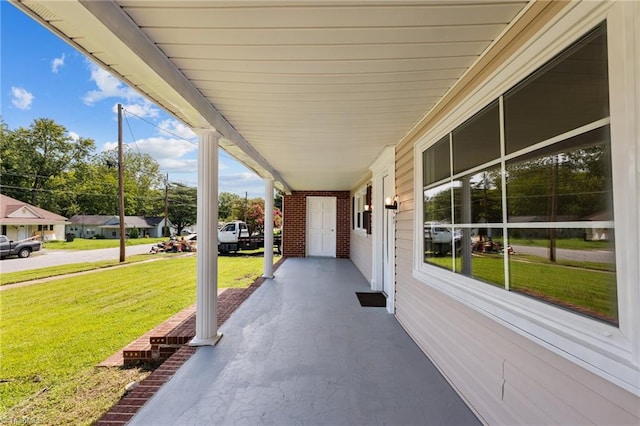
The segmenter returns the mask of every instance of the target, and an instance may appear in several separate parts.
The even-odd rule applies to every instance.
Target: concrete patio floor
[[[291,258],[277,270],[275,279],[263,283],[220,329],[224,336],[216,347],[201,347],[137,414],[129,424],[134,425],[228,425],[293,425],[370,425],[374,424],[399,425],[438,424],[457,425],[476,424],[480,422],[396,321],[384,308],[360,307],[355,291],[370,291],[369,285],[350,260],[332,259]]]

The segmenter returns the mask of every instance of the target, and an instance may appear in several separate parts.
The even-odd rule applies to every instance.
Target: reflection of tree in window
[[[518,160],[507,163],[508,182],[507,186],[508,202],[508,214],[510,219],[527,216],[531,217],[530,221],[560,221],[583,220],[588,216],[612,209],[611,161],[608,143],[565,149],[548,154],[543,150],[534,152],[524,161]],[[602,129],[593,132],[603,133]]]

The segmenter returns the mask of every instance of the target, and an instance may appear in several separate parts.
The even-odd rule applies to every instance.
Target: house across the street
[[[62,216],[5,195],[0,194],[0,218],[1,234],[6,236],[11,240],[20,240],[37,236],[41,237],[43,241],[64,239],[65,228],[65,224],[68,223],[66,218]]]
[[[75,215],[69,219],[70,224],[67,227],[67,232],[77,237],[86,238],[92,238],[98,236],[106,238],[120,238],[120,226],[119,217],[114,215]],[[158,216],[125,216],[125,231],[128,235],[132,230],[137,229],[139,237],[163,237],[162,231],[164,224],[164,217]],[[175,229],[169,220],[168,225],[172,234],[175,234]]]

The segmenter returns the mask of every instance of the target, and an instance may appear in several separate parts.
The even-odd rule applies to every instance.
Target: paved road
[[[615,256],[613,251],[599,250],[584,250],[562,249],[556,248],[556,255],[558,259],[562,259],[575,261],[611,263],[615,263]],[[544,247],[525,246],[517,245],[512,245],[512,247],[516,253],[527,254],[543,257],[548,257],[548,248]]]
[[[107,260],[119,260],[119,248],[109,248],[105,249],[75,251],[67,250],[53,250],[45,249],[39,252],[33,253],[29,258],[23,259],[13,257],[4,259],[0,261],[0,272],[5,273],[22,271],[60,265],[87,262],[91,262]],[[149,243],[144,245],[128,246],[125,252],[126,256],[138,254],[148,253],[153,244]]]

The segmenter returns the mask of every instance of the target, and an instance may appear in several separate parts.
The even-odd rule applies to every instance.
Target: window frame
[[[354,216],[353,230],[356,234],[366,235],[368,233],[367,229],[367,225],[366,221],[365,216],[369,214],[365,207],[367,203],[367,186],[365,185],[357,189],[353,196]],[[366,219],[370,220],[370,217]],[[369,209],[371,208],[369,205]]]
[[[634,31],[633,16],[640,14],[640,6],[622,3],[604,3],[591,4],[587,2],[565,10],[493,73],[487,81],[460,103],[454,111],[439,122],[414,145],[414,196],[416,200],[423,200],[423,152],[526,77],[603,21],[607,21],[611,142],[611,155],[613,180],[619,327],[604,323],[525,296],[488,285],[479,285],[477,280],[424,262],[422,250],[424,202],[416,202],[414,212],[414,256],[413,277],[492,319],[532,341],[635,394],[640,396],[640,326],[640,268],[637,264],[640,208],[640,180],[629,179],[629,170],[638,170],[640,151],[637,141],[637,124],[633,121],[640,111],[640,102],[633,76],[640,73],[635,65],[640,57],[640,47],[633,48],[638,36]],[[628,153],[636,144],[635,156]]]

